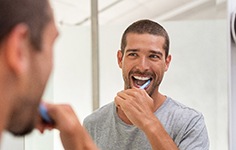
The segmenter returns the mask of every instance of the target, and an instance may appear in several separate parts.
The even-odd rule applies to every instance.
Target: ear
[[[117,54],[117,61],[120,68],[122,68],[122,61],[123,55],[120,49],[119,51],[118,49]]]
[[[27,26],[23,24],[19,24],[13,29],[6,39],[5,55],[6,61],[8,65],[10,70],[17,74],[23,73],[27,68],[29,61],[29,51],[28,53],[29,45],[29,39],[28,28]]]
[[[172,58],[171,55],[168,55],[165,61],[166,65],[165,71],[169,70],[168,69]]]

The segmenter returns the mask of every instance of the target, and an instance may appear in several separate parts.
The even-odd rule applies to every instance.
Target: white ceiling
[[[143,18],[156,19],[160,21],[186,20],[201,19],[222,19],[226,18],[227,0],[98,0],[99,22],[100,25],[113,24],[119,24],[123,22],[131,22],[138,19]],[[52,7],[53,7],[57,22],[62,24],[73,25],[88,25],[90,22],[91,3],[90,0],[51,0]]]

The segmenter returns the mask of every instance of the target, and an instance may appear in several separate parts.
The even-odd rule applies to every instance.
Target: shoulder
[[[167,102],[167,108],[172,108],[169,112],[171,115],[170,119],[172,123],[170,131],[171,135],[176,143],[178,143],[180,149],[199,149],[199,144],[202,150],[203,149],[208,149],[209,145],[208,135],[207,130],[205,123],[203,114],[200,112],[192,108],[186,106],[170,98]]]
[[[165,126],[169,126],[169,125],[177,129],[178,130],[180,130],[184,128],[191,128],[195,126],[196,127],[205,128],[205,124],[204,117],[202,113],[192,108],[188,107],[183,104],[168,97],[164,103],[160,108],[160,109],[156,111],[156,115],[164,125]]]
[[[203,117],[202,113],[193,108],[187,106],[175,100],[172,100],[174,99],[168,97],[164,105],[165,105],[164,108],[165,110],[169,110],[169,113],[172,113],[179,116],[184,117],[190,118],[195,116]]]
[[[97,123],[102,121],[103,120],[104,120],[109,117],[111,117],[112,113],[113,115],[113,110],[115,106],[113,105],[115,105],[114,102],[110,102],[112,103],[109,103],[96,110],[91,114],[89,115],[85,118],[83,124],[84,122],[84,125]]]

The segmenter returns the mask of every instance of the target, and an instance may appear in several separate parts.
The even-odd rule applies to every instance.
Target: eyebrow
[[[155,54],[163,56],[163,53],[161,51],[157,50],[149,50],[149,53]],[[141,50],[135,49],[128,49],[127,48],[126,53],[135,52],[137,52]]]
[[[128,49],[127,48],[126,53],[131,52],[136,52],[140,50],[137,49]]]

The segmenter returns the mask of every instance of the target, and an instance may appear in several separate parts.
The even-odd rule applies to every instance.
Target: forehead
[[[163,47],[164,47],[165,40],[164,37],[156,35],[149,34],[145,33],[145,34],[132,33],[128,33],[126,37],[126,48],[124,49],[142,49],[157,50],[162,50],[164,51]]]

